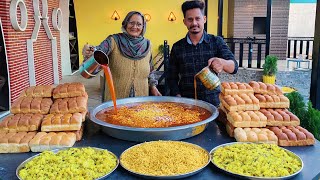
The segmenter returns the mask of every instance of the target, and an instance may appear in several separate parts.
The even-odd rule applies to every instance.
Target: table
[[[98,125],[94,124],[90,121],[86,121],[86,126],[83,139],[75,144],[75,147],[92,146],[92,147],[105,148],[113,152],[119,157],[123,151],[132,146],[137,144],[137,142],[131,142],[113,138],[103,133],[100,129]],[[235,141],[234,139],[229,137],[226,132],[223,123],[212,121],[203,133],[191,138],[183,140],[184,141],[199,145],[209,151],[218,145]],[[294,147],[289,147],[287,148],[301,157],[304,163],[304,167],[301,173],[298,174],[294,179],[313,179],[320,171],[320,144],[317,140],[314,146]],[[31,153],[4,154],[0,154],[0,177],[4,180],[13,180],[17,179],[15,172],[18,165],[26,159],[36,154],[38,154],[29,152]],[[224,179],[235,179],[235,178],[222,172],[210,163],[203,171],[193,176],[184,179],[191,180]],[[139,178],[129,173],[119,165],[119,167],[106,179],[111,180],[138,180]]]
[[[295,59],[287,59],[287,68],[289,68],[290,61],[291,62],[295,62],[296,64],[296,68],[301,68],[301,63],[307,63],[308,65],[308,69],[310,69],[310,60]]]

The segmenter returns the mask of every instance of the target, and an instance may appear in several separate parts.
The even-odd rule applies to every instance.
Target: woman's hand
[[[85,60],[87,59],[93,55],[94,49],[92,45],[89,45],[88,43],[86,44],[85,44],[82,50],[82,54]]]
[[[154,96],[162,96],[162,95],[158,90],[156,86],[151,86],[150,89],[151,94]]]

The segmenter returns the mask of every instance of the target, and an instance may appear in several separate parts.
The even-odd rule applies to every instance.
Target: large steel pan
[[[187,98],[178,97],[162,96],[149,96],[147,97],[138,97],[119,99],[117,101],[117,105],[122,105],[131,103],[146,102],[172,102],[183,103],[198,106],[206,109],[212,113],[212,114],[209,118],[199,122],[192,124],[185,125],[181,126],[170,127],[164,128],[138,128],[125,126],[121,126],[108,123],[100,120],[96,118],[96,114],[100,111],[106,108],[114,106],[112,101],[105,102],[99,105],[90,111],[90,120],[97,124],[101,126],[102,130],[107,134],[113,137],[124,140],[140,142],[156,140],[179,140],[188,138],[199,134],[205,130],[209,122],[210,122],[216,119],[219,113],[216,107],[204,101]]]

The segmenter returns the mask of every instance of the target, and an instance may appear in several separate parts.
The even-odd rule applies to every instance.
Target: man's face
[[[193,34],[197,34],[203,31],[204,27],[204,25],[206,22],[206,16],[204,16],[199,8],[196,8],[188,10],[187,9],[185,17],[183,21],[189,31],[189,33]]]

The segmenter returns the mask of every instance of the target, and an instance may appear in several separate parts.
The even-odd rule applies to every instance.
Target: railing
[[[255,68],[261,68],[262,53],[265,48],[266,41],[265,39],[261,39],[246,37],[248,38],[224,38],[225,41],[228,45],[235,56],[236,59],[239,60],[239,67],[243,67],[244,56],[247,55],[248,57],[248,68],[252,68],[252,60],[254,56],[257,60],[257,67]],[[166,79],[166,71],[168,66],[170,50],[166,40],[164,42],[164,47],[163,60],[156,70],[156,71],[160,71],[161,68],[164,67],[164,71],[160,78],[158,79],[159,87],[158,87],[160,91],[163,95],[169,95],[169,88]],[[249,49],[245,49],[246,45]],[[237,52],[235,51],[238,50]]]
[[[159,71],[163,65],[164,67],[164,71],[163,73],[158,80],[158,83],[160,87],[158,87],[160,92],[165,96],[168,96],[170,92],[169,93],[169,88],[168,81],[166,79],[166,74],[169,62],[169,58],[170,50],[168,43],[167,45],[167,40],[164,41],[163,59],[163,60],[156,70],[157,71]],[[164,83],[161,82],[164,81]]]
[[[266,39],[261,39],[248,37],[246,38],[223,38],[235,56],[236,59],[239,60],[239,67],[243,67],[244,57],[247,57],[248,63],[248,68],[252,68],[252,60],[255,59],[257,60],[257,64],[256,68],[262,68],[261,63],[262,59],[266,56],[262,53],[265,52]],[[312,59],[312,49],[314,38],[312,37],[288,37],[288,43],[287,58],[296,58],[300,54],[305,54],[307,59]],[[164,95],[169,95],[168,85],[166,81],[166,70],[168,65],[169,59],[170,50],[166,40],[164,42],[164,47],[163,60],[156,70],[156,71],[160,71],[161,68],[164,67],[164,72],[158,80],[159,84],[162,84],[163,88],[162,93]]]
[[[257,61],[257,67],[255,68],[261,68],[262,52],[265,49],[266,39],[261,39],[248,37],[246,38],[224,38],[225,41],[228,45],[230,49],[235,56],[236,59],[239,60],[239,67],[243,67],[244,58],[247,54],[248,65],[247,68],[252,68],[252,60],[254,56]]]
[[[312,50],[314,38],[312,37],[288,37],[288,41],[287,58],[298,58],[296,57],[300,55],[298,54],[306,55],[306,59],[312,59]]]

